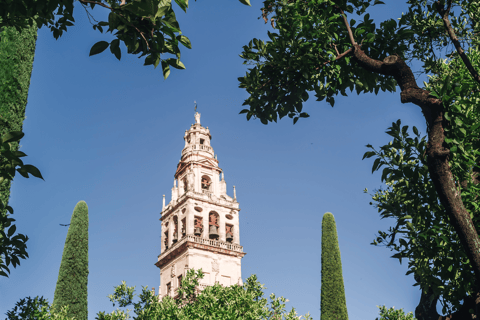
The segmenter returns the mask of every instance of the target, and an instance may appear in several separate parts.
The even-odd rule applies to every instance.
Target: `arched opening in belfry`
[[[168,236],[168,221],[165,225],[166,232],[165,230],[164,235],[164,240],[165,250],[169,249],[168,248],[169,239]]]
[[[201,184],[202,190],[211,191],[211,187],[212,181],[210,177],[206,175],[203,175],[201,179]]]
[[[203,231],[203,218],[198,216],[195,216],[194,219],[194,235],[199,237],[202,235]]]
[[[226,241],[230,243],[232,243],[233,239],[233,225],[229,224],[226,224],[225,228],[226,234]]]
[[[219,228],[218,220],[219,216],[215,211],[211,211],[209,214],[209,238],[211,239],[218,240],[219,236],[218,230]]]
[[[172,240],[173,243],[176,243],[178,240],[178,217],[176,216],[173,217],[174,225],[174,232]]]
[[[186,218],[183,218],[181,222],[182,222],[182,229],[181,227],[182,238],[185,237],[186,233]]]

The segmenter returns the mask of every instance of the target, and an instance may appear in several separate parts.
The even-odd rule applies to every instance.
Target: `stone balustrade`
[[[202,151],[207,152],[213,155],[213,148],[209,146],[200,144],[196,144],[184,148],[182,151],[182,158],[186,153],[190,152],[195,151]]]
[[[225,242],[217,240],[206,239],[201,237],[198,237],[194,235],[185,235],[164,252],[158,256],[158,261],[171,250],[173,250],[181,245],[187,241],[193,242],[201,244],[208,245],[214,247],[226,249],[239,252],[243,252],[243,246],[237,244]]]

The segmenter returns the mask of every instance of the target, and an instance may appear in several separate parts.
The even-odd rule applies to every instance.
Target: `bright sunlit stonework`
[[[200,125],[200,114],[196,111],[195,122],[184,134],[185,145],[175,173],[170,204],[165,205],[165,196],[163,196],[163,206],[161,214],[161,252],[155,265],[160,268],[159,300],[166,296],[176,297],[181,280],[186,274],[187,270],[193,268],[197,270],[201,268],[205,275],[201,281],[198,291],[208,286],[212,286],[217,282],[225,287],[235,284],[242,285],[241,270],[241,259],[246,254],[240,244],[239,231],[239,204],[236,199],[235,187],[233,187],[233,198],[227,195],[227,189],[222,169],[218,168],[218,160],[210,144],[211,136],[209,129]]]

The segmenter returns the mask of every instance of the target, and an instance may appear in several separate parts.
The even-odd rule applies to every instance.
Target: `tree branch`
[[[353,46],[357,45],[353,36],[352,30],[351,29],[348,23],[346,16],[343,11],[342,9],[335,5],[334,6],[342,15],[342,17],[346,26],[348,33],[350,41]]]
[[[108,6],[100,2],[87,0],[79,0],[79,2],[83,4],[90,3],[96,4],[111,10],[113,12],[124,18],[127,23],[132,27],[136,29],[137,32],[141,35],[145,42],[149,51],[151,50],[149,44],[144,35],[144,32],[142,32],[134,25],[130,22],[120,13],[116,12],[114,8]],[[122,0],[121,6],[125,4],[125,0]]]
[[[452,2],[451,0],[448,1],[447,5],[447,9],[444,9],[439,0],[435,2],[437,11],[440,15],[444,23],[445,28],[458,53],[463,61],[465,65],[476,82],[477,81],[480,85],[480,76],[475,70],[467,56],[465,54],[455,34],[450,22],[448,18],[449,13],[451,8]]]

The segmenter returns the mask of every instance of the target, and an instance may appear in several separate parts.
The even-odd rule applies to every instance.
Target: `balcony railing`
[[[192,235],[186,235],[178,241],[170,246],[170,248],[166,250],[158,256],[158,261],[170,251],[178,247],[187,241],[193,242],[201,244],[208,245],[214,247],[226,249],[239,252],[243,252],[243,246],[237,244],[229,243],[217,240],[206,239],[201,237],[199,237]]]
[[[186,154],[187,152],[192,151],[201,151],[208,152],[213,154],[213,150],[212,147],[204,145],[199,144],[195,144],[195,145],[190,146],[183,149],[182,152],[182,156]]]

